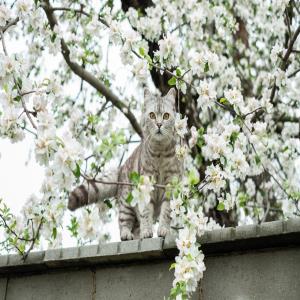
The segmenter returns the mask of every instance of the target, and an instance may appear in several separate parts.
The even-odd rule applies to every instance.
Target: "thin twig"
[[[31,218],[32,225],[32,229],[33,239],[30,246],[23,256],[23,261],[25,261],[28,256],[30,252],[33,248],[37,239],[38,239],[39,233],[42,225],[44,221],[44,220],[43,216],[41,219],[38,227],[36,233],[34,233],[33,222]]]
[[[88,17],[91,17],[91,15],[83,10],[84,9],[75,9],[64,7],[53,7],[49,9],[54,12],[55,11],[68,11],[70,12],[82,14]],[[98,21],[102,23],[104,25],[108,27],[109,27],[109,24],[103,19],[99,16],[98,17]]]
[[[16,25],[18,23],[19,19],[19,17],[15,18],[15,19],[8,22],[5,26],[1,27],[0,28],[0,29],[3,33],[7,30],[12,26]]]
[[[296,70],[289,75],[288,74],[288,78],[292,78],[294,76],[299,72],[300,72],[300,69],[298,69]]]
[[[280,69],[284,71],[286,71],[288,64],[288,60],[293,49],[294,44],[296,41],[300,32],[300,25],[296,30],[291,39],[290,40],[287,50],[284,56],[280,65]],[[278,88],[276,85],[276,81],[275,81],[272,88],[270,98],[270,102],[273,103],[276,91]]]
[[[29,238],[31,239],[21,237],[12,229],[11,228],[7,223],[4,217],[0,214],[0,218],[2,221],[5,228],[12,234],[17,238],[22,241],[29,242],[33,241],[32,240],[32,238]]]
[[[81,174],[82,177],[89,182],[94,182],[104,184],[113,185],[130,186],[135,187],[136,185],[136,184],[128,182],[109,181],[105,181],[97,179],[94,179],[90,178],[83,174]],[[154,187],[161,189],[165,189],[166,187],[166,185],[158,184],[153,184]]]
[[[266,210],[263,217],[261,221],[261,223],[265,222],[266,219],[269,213],[270,209],[270,203],[271,202],[267,201],[267,205]]]
[[[259,107],[254,110],[250,112],[243,115],[244,118],[248,117],[247,116],[257,112],[257,111],[264,110],[264,108],[263,107]]]

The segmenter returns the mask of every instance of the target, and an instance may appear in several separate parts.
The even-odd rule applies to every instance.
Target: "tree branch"
[[[99,179],[91,178],[90,178],[82,173],[80,174],[86,181],[91,182],[93,182],[98,183],[110,185],[116,185],[127,186],[136,187],[137,185],[133,183],[128,182],[110,181],[104,181]],[[166,185],[158,184],[153,184],[153,188],[154,187],[161,189],[166,189]]]
[[[51,10],[52,12],[57,11],[67,11],[75,13],[82,14],[88,17],[91,17],[91,15],[83,10],[84,9],[75,9],[64,7],[52,7]],[[98,21],[105,25],[107,27],[109,27],[109,24],[103,19],[99,16],[98,17]]]
[[[43,216],[41,219],[38,227],[36,233],[34,231],[33,222],[31,218],[30,221],[31,219],[32,231],[32,236],[33,236],[30,246],[26,252],[22,255],[23,260],[24,262],[27,258],[30,252],[33,248],[37,239],[38,239],[40,230],[44,221],[44,220]]]
[[[70,56],[70,51],[64,39],[61,39],[61,51],[64,58],[66,62],[72,71],[78,76],[87,82],[104,96],[106,100],[110,102],[122,112],[128,119],[135,130],[141,137],[143,136],[141,128],[133,113],[131,112],[129,107],[122,102],[111,90],[107,88],[107,86],[86,70],[76,62],[71,61]],[[57,20],[53,12],[53,10],[48,0],[45,0],[41,5],[45,12],[49,23],[52,30],[53,30],[55,26],[59,26]]]
[[[18,23],[19,19],[19,17],[15,18],[14,20],[12,20],[5,25],[6,26],[0,27],[0,28],[3,33],[7,30],[12,26],[16,25]]]
[[[288,60],[290,56],[290,55],[293,51],[293,47],[300,33],[300,26],[298,26],[298,27],[291,38],[286,52],[282,60],[280,67],[285,72],[288,66]],[[276,82],[274,82],[271,92],[270,98],[270,102],[274,105],[273,101],[275,96],[276,89],[279,87],[276,86]]]

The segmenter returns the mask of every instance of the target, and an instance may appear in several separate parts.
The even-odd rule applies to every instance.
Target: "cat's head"
[[[144,94],[144,103],[142,115],[142,120],[141,124],[144,135],[145,138],[154,141],[162,143],[166,142],[170,142],[174,138],[175,124],[175,102],[176,92],[173,87],[168,93],[168,94],[163,97],[151,94],[151,92],[147,89],[145,89]]]

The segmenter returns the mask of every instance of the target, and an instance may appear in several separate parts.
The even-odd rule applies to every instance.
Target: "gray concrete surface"
[[[5,299],[6,290],[7,282],[7,278],[0,278],[0,299]]]
[[[208,300],[255,300],[300,300],[300,248],[273,251],[225,255],[217,257],[207,257],[206,264],[207,269],[204,275],[202,286],[203,299]]]
[[[69,272],[57,272],[49,274],[31,275],[27,276],[15,277],[9,279],[7,294],[6,300],[58,300],[63,299],[67,300],[84,299],[91,299],[92,289],[92,272],[84,270],[83,271]]]
[[[87,246],[77,248],[59,249],[36,252],[32,252],[25,263],[21,261],[18,255],[0,256],[0,300],[52,300],[56,299],[69,300],[83,299],[102,300],[127,300],[132,299],[141,300],[145,299],[154,300],[163,299],[168,296],[173,281],[173,271],[168,271],[176,253],[174,236],[170,235],[165,240],[160,238]],[[206,233],[200,240],[205,256],[206,271],[204,277],[192,299],[241,300],[255,299],[270,300],[300,300],[300,219],[294,219],[286,222],[281,221],[266,223],[260,226],[243,226],[236,228],[226,228]]]
[[[169,296],[171,285],[172,287],[173,271],[168,271],[172,261],[162,261],[160,262],[155,262],[151,264],[138,264],[126,266],[119,266],[108,268],[97,269],[96,274],[96,299],[101,300],[124,299],[124,300],[135,299],[159,299],[163,300],[164,298]],[[192,299],[194,300],[199,299],[196,293]]]

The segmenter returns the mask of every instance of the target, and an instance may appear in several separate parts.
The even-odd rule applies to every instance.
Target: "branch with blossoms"
[[[31,124],[34,129],[37,129],[37,127],[35,123],[32,118],[31,114],[28,110],[25,102],[23,96],[32,93],[34,93],[34,91],[32,91],[24,93],[21,91],[20,82],[18,82],[14,74],[13,73],[13,78],[15,86],[18,92],[19,97],[20,97],[23,108]],[[2,47],[5,55],[6,56],[8,57],[8,53],[6,47],[6,46],[4,38],[4,34],[2,28],[0,28],[0,34],[2,43]]]
[[[112,91],[107,88],[107,86],[95,77],[89,72],[81,66],[75,62],[71,61],[70,56],[70,51],[66,43],[62,37],[61,40],[61,46],[62,54],[66,62],[70,68],[74,73],[92,86],[97,90],[109,101],[116,107],[126,116],[137,133],[142,137],[142,131],[138,122],[128,106],[127,106],[120,100],[118,98]],[[56,26],[59,26],[52,7],[51,6],[49,1],[42,1],[41,6],[45,12],[51,28],[53,31]]]
[[[4,33],[6,31],[11,27],[15,25],[19,22],[20,18],[18,17],[8,22],[7,23],[6,25],[1,27],[0,25],[0,30]]]
[[[18,225],[16,219],[11,213],[9,208],[3,203],[2,199],[0,199],[0,226],[4,229],[6,237],[5,240],[0,243],[1,247],[7,251],[16,250],[21,256],[23,261],[25,261],[31,251],[36,245],[39,242],[40,232],[45,219],[42,216],[40,219],[38,225],[35,225],[33,219],[28,219],[25,227],[16,229]]]
[[[282,59],[282,61],[280,65],[280,69],[285,72],[288,66],[288,61],[290,56],[293,51],[293,47],[300,33],[300,26],[299,26],[294,33],[293,36],[290,36],[290,39],[288,47],[285,54]],[[274,99],[277,88],[278,88],[275,81],[272,88],[270,97],[271,103],[275,104],[274,103]],[[289,75],[289,79],[290,78],[296,75],[298,72],[298,70],[296,73],[296,71]]]

